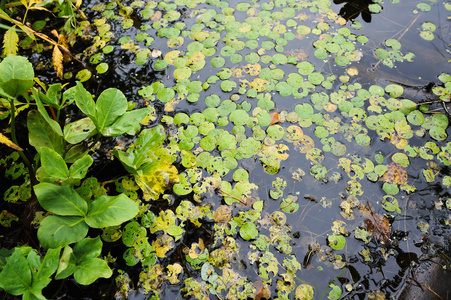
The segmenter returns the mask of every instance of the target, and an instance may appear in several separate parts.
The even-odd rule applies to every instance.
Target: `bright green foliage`
[[[44,257],[39,256],[35,250],[27,246],[20,247],[16,247],[10,256],[1,258],[4,259],[4,264],[1,265],[0,280],[0,287],[8,293],[16,296],[23,295],[23,299],[45,299],[42,294],[42,290],[50,283],[51,277],[58,267],[61,248],[49,249]]]
[[[44,248],[50,248],[63,247],[69,244],[82,240],[86,235],[89,227],[98,228],[120,225],[122,223],[132,218],[137,214],[138,210],[137,204],[123,194],[114,197],[108,196],[102,196],[92,202],[89,209],[86,200],[80,197],[78,193],[72,188],[68,186],[60,186],[50,183],[43,182],[35,186],[35,192],[39,202],[43,208],[56,214],[45,217],[38,231],[38,237],[41,243]]]
[[[75,102],[82,112],[86,114],[93,122],[98,132],[105,136],[117,136],[132,130],[136,127],[139,123],[149,112],[149,108],[144,108],[127,112],[127,102],[123,93],[116,89],[107,89],[101,93],[96,102],[92,98],[89,92],[84,88],[80,82],[78,82],[74,92]]]
[[[0,64],[0,94],[4,95],[4,93],[14,98],[20,95],[25,92],[32,87],[34,83],[33,79],[34,75],[34,71],[32,66],[30,62],[24,57],[13,55],[15,54],[9,54]]]
[[[95,238],[86,238],[75,244],[73,248],[69,246],[64,247],[63,251],[55,278],[58,279],[63,279],[73,274],[76,281],[83,285],[89,285],[99,278],[108,278],[112,275],[112,271],[105,260],[98,258],[101,253],[102,243],[99,237]]]
[[[345,238],[341,235],[329,235],[327,239],[330,247],[335,250],[339,250],[343,249],[346,243],[346,242]]]

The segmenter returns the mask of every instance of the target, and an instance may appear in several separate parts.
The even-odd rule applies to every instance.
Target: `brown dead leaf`
[[[155,22],[159,20],[162,16],[162,12],[160,11],[156,11],[152,17],[149,19],[153,22]]]
[[[222,205],[218,207],[218,208],[214,213],[214,218],[215,222],[220,223],[227,223],[231,221],[232,217],[231,213],[232,209],[233,208],[227,205]]]
[[[267,284],[263,284],[262,280],[260,279],[254,283],[254,287],[256,290],[255,294],[254,299],[258,300],[263,299],[271,299],[271,292]]]
[[[276,112],[272,112],[271,114],[270,112],[271,120],[271,121],[269,125],[270,126],[272,125],[280,122],[280,117],[278,113]]]
[[[389,168],[388,169],[380,179],[382,181],[388,182],[389,183],[402,185],[402,184],[406,183],[408,177],[406,169],[399,164],[394,162],[386,166]]]
[[[291,56],[295,57],[297,61],[299,61],[307,59],[309,55],[308,54],[304,49],[298,48],[300,49],[295,49],[284,51],[283,54],[285,54],[287,56]]]
[[[152,58],[156,58],[161,56],[162,55],[162,51],[157,49],[153,49],[151,53]],[[179,50],[178,52],[180,52]]]
[[[365,205],[362,210],[363,214],[366,218],[365,220],[366,230],[372,234],[377,240],[384,243],[388,245],[389,243],[389,238],[391,234],[391,227],[389,221],[385,216],[378,214],[373,210],[372,206],[369,202],[366,207]]]
[[[59,45],[64,47],[66,49],[70,48],[69,47],[67,41],[66,36],[65,36],[61,34],[59,36],[58,43]],[[64,51],[63,55],[64,61],[64,62],[68,62],[70,61],[70,57],[69,53]]]

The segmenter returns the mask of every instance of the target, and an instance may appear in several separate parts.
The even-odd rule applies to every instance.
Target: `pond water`
[[[183,217],[178,212],[175,223],[183,228],[183,236],[158,257],[157,264],[145,268],[134,286],[165,299],[175,299],[184,295],[189,298],[231,299],[247,297],[281,299],[308,298],[312,288],[315,299],[371,299],[397,298],[414,270],[427,256],[447,251],[449,230],[449,152],[446,132],[448,119],[441,103],[431,88],[443,84],[437,76],[449,71],[450,4],[445,1],[336,1],[250,1],[205,1],[130,2],[112,3],[85,2],[87,15],[97,26],[90,33],[98,44],[84,51],[93,71],[92,91],[116,86],[140,106],[146,103],[155,107],[155,121],[148,125],[164,124],[179,166],[180,182],[174,186],[175,194],[166,192],[169,202],[150,201],[150,209],[156,215],[194,204],[204,210],[196,212],[202,221],[193,225],[195,207]],[[110,67],[106,73],[94,74],[97,63],[105,63]],[[428,106],[415,107],[423,101],[438,101]],[[132,274],[142,267],[138,264],[125,272]],[[148,236],[152,240],[162,235],[160,231]],[[212,215],[207,208],[213,212],[221,210],[224,216]],[[236,199],[244,199],[245,206]]]
[[[82,70],[75,62],[68,70],[95,95],[109,87],[119,88],[136,107],[151,106],[154,112],[145,129],[163,125],[167,137],[165,145],[174,159],[179,175],[161,195],[144,202],[150,205],[143,218],[122,232],[145,228],[144,236],[153,249],[146,252],[136,244],[127,247],[119,240],[107,246],[116,257],[116,296],[131,299],[248,299],[398,299],[406,285],[415,283],[415,270],[430,259],[448,267],[451,197],[451,145],[448,141],[448,114],[446,110],[450,92],[451,2],[430,0],[354,1],[301,1],[285,0],[265,1],[173,0],[167,1],[83,1],[83,9],[91,24],[81,28],[75,48],[87,68]],[[104,158],[113,147],[126,149],[134,140],[133,136],[115,140],[103,140],[93,175],[107,181],[126,174],[119,162]],[[124,180],[121,185],[139,189],[134,182]],[[131,191],[130,195],[142,198],[142,193]],[[150,224],[166,224],[155,229]]]

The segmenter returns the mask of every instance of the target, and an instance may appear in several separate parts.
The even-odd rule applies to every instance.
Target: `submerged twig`
[[[411,277],[409,277],[409,279],[414,281],[420,285],[425,288],[433,294],[438,298],[441,300],[443,300],[443,298],[434,291],[426,284],[424,284],[418,281]]]
[[[220,188],[220,192],[231,198],[235,199],[239,201],[243,204],[245,205],[247,204],[246,201],[245,201],[230,194],[226,192],[221,189]],[[224,196],[223,194],[222,196]]]
[[[407,32],[413,25],[418,19],[419,18],[421,14],[418,14],[414,20],[407,26],[401,34],[401,35],[395,40],[400,41]],[[374,66],[372,69],[374,71],[376,70],[380,63],[381,63],[382,59],[380,59]]]

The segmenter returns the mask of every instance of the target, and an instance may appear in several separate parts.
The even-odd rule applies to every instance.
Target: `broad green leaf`
[[[46,249],[51,248],[63,247],[75,242],[82,240],[87,234],[89,227],[84,221],[82,217],[72,217],[51,215],[44,218],[41,222],[38,231],[38,238],[42,247]]]
[[[32,90],[33,96],[36,102],[38,110],[41,114],[44,119],[50,126],[58,135],[63,136],[63,134],[60,125],[55,120],[51,119],[46,110],[41,100],[39,95],[40,93],[37,89],[33,88]]]
[[[80,159],[87,155],[89,150],[86,145],[82,144],[79,144],[75,145],[68,150],[64,158],[67,163],[73,163],[79,159]]]
[[[35,192],[39,202],[43,208],[56,214],[66,216],[85,216],[87,212],[88,207],[86,201],[81,197],[78,194],[74,189],[68,186],[60,186],[55,184],[43,182],[34,187]]]
[[[101,93],[97,100],[95,108],[95,120],[96,126],[99,132],[104,133],[108,127],[112,125],[115,120],[126,112],[127,106],[127,101],[124,94],[117,89],[113,88],[109,88]]]
[[[156,150],[160,148],[164,141],[166,136],[164,128],[160,125],[152,129],[147,129],[143,130],[138,138],[129,148],[126,153],[122,151],[116,150],[112,151],[115,156],[122,162],[127,171],[135,175],[138,175],[137,170],[146,163],[149,163],[158,159],[154,154]]]
[[[89,167],[92,165],[93,161],[92,157],[88,155],[81,158],[76,161],[70,166],[69,171],[70,177],[77,179],[82,179],[85,177]]]
[[[73,248],[73,255],[75,256],[77,264],[78,263],[89,259],[98,257],[101,253],[102,247],[102,241],[101,241],[99,236],[95,238],[86,238],[75,244]]]
[[[94,121],[95,121],[96,111],[96,105],[93,99],[91,94],[83,87],[82,83],[77,81],[74,93],[75,102],[78,108],[87,116]]]
[[[34,264],[30,263],[30,258],[36,253],[33,251],[30,252],[27,258],[29,262],[30,268],[35,271],[32,274],[32,285],[29,291],[30,295],[31,299],[43,299],[47,299],[42,295],[42,291],[51,281],[50,276],[55,272],[58,266],[59,262],[59,255],[61,248],[59,247],[55,249],[49,249],[47,253],[42,262],[39,256],[35,255],[36,260]],[[23,299],[26,299],[26,292],[23,297]]]
[[[68,124],[64,126],[64,139],[71,144],[75,144],[79,143],[92,136],[96,133],[96,129],[95,125],[92,120],[88,117],[84,118]]]
[[[46,147],[41,147],[41,166],[45,171],[48,174],[55,178],[58,178],[63,180],[69,177],[69,171],[67,167],[66,163],[62,157],[58,153],[51,149]]]
[[[74,276],[75,280],[79,283],[83,285],[87,285],[91,284],[99,278],[108,278],[112,276],[112,271],[109,267],[106,261],[98,258],[92,258],[87,260],[83,261],[79,264],[77,266]]]
[[[114,156],[116,156],[121,162],[124,167],[127,171],[128,172],[134,175],[138,175],[138,166],[135,165],[134,162],[136,160],[134,155],[118,150],[113,150],[112,152]]]
[[[127,112],[115,120],[113,124],[105,129],[102,133],[102,135],[107,136],[117,136],[125,133],[129,131],[134,129],[148,114],[151,110],[148,108],[144,108],[140,109]]]
[[[22,252],[16,249],[11,256],[6,259],[6,263],[2,270],[0,274],[0,287],[10,294],[15,295],[20,295],[24,293],[30,288],[31,284],[32,277],[31,272],[27,260]]]
[[[105,227],[116,226],[122,224],[122,223],[135,217],[138,212],[138,205],[124,194],[121,194],[117,196],[102,196],[94,201],[91,206],[91,208],[86,218],[86,223],[90,226],[94,228],[100,228]]]
[[[0,64],[0,88],[9,95],[13,97],[17,97],[32,87],[34,83],[33,79],[34,77],[34,71],[32,65],[27,58],[11,54],[4,58]]]
[[[28,113],[27,126],[29,133],[29,140],[30,144],[36,148],[39,153],[42,147],[46,147],[52,149],[59,154],[62,155],[64,152],[63,138],[50,128],[47,123],[39,112],[33,110]]]
[[[33,284],[33,286],[23,294],[22,299],[25,300],[43,300],[47,299],[42,295],[42,286],[47,286],[49,282],[50,284],[51,279],[50,278],[46,280],[46,282],[35,284]]]
[[[57,270],[59,262],[59,256],[61,251],[61,247],[56,247],[58,248],[48,250],[44,258],[41,263],[40,268],[38,268],[36,274],[33,278],[33,281],[39,281],[39,280],[48,278]]]

